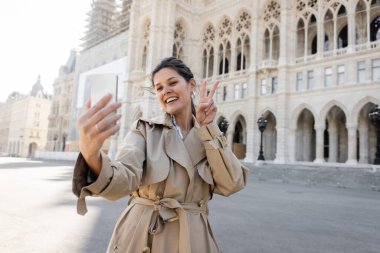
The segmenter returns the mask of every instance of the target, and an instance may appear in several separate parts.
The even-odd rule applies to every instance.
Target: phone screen
[[[117,101],[118,91],[118,76],[115,74],[96,74],[88,76],[87,77],[86,81],[88,82],[90,86],[91,102],[91,106],[93,106],[100,101],[101,98],[107,94],[112,94],[112,98],[109,103],[112,103]]]

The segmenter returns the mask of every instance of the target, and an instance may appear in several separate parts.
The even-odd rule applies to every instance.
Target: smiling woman
[[[208,221],[208,203],[212,197],[213,193],[228,196],[242,189],[246,184],[248,172],[232,152],[215,121],[217,108],[212,98],[218,85],[218,81],[213,84],[208,95],[206,93],[206,82],[203,82],[198,106],[194,105],[192,95],[196,85],[192,72],[181,60],[172,57],[163,60],[153,71],[152,80],[157,99],[165,113],[161,117],[153,119],[140,118],[133,126],[119,149],[116,160],[112,160],[99,150],[105,139],[118,131],[119,125],[115,124],[120,116],[106,117],[122,105],[118,103],[108,104],[112,97],[106,96],[98,103],[91,107],[88,101],[86,113],[80,117],[78,124],[80,135],[80,154],[74,169],[73,184],[73,191],[78,197],[78,213],[83,214],[87,211],[84,200],[86,196],[101,196],[110,200],[115,200],[127,195],[131,195],[130,204],[117,223],[108,248],[108,252],[134,253],[138,252],[203,253],[220,253]]]
[[[42,82],[46,91],[51,92],[54,79],[58,76],[60,66],[64,65],[73,48],[79,49],[80,41],[84,34],[86,14],[90,8],[91,0],[79,1],[72,0],[62,1],[41,0],[37,1],[20,0],[18,1],[3,1],[0,10],[0,28],[2,36],[7,39],[2,40],[0,50],[0,69],[3,69],[0,81],[3,85],[0,95],[0,102],[4,101],[13,90],[25,94],[29,93],[32,86],[38,75],[41,75]]]

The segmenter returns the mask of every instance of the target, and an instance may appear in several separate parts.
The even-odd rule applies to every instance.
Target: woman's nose
[[[163,93],[166,94],[170,92],[171,91],[170,87],[166,86],[163,88]]]

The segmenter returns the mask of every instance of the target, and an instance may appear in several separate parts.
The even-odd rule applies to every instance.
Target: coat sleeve
[[[208,162],[210,166],[215,185],[214,192],[224,196],[228,196],[244,188],[246,184],[249,171],[245,166],[241,164],[239,160],[233,153],[228,145],[225,137],[219,129],[216,123],[211,123],[198,129],[198,135],[204,145]]]
[[[100,196],[110,200],[116,200],[129,194],[137,189],[140,184],[143,172],[143,166],[145,159],[146,142],[144,133],[138,125],[134,124],[133,130],[128,133],[123,142],[119,147],[115,160],[111,160],[105,153],[101,152],[102,164],[102,168],[98,177],[92,180],[89,176],[89,169],[82,155],[80,154],[74,167],[73,184],[73,193],[78,196],[77,209],[77,213],[84,215],[87,211],[85,200],[85,196]]]

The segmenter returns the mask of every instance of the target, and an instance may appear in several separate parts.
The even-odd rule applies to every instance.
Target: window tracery
[[[174,37],[173,52],[173,56],[183,60],[183,47],[185,40],[186,35],[185,34],[185,30],[183,25],[180,21],[175,24]]]
[[[229,40],[232,36],[232,30],[233,26],[231,21],[227,18],[224,18],[220,24],[218,30],[219,40],[220,42],[218,51],[219,65],[219,72],[218,70],[219,75],[229,73],[229,64],[231,61],[231,44]]]
[[[220,38],[224,38],[230,36],[232,33],[232,23],[229,19],[225,18],[222,22],[219,27],[219,36]]]
[[[214,63],[214,51],[213,47],[215,36],[215,29],[213,25],[212,24],[208,24],[204,30],[203,34],[203,38],[202,40],[204,45],[203,46],[203,58],[202,56],[203,62],[203,78],[211,77],[213,75]]]
[[[250,31],[251,27],[251,17],[246,11],[242,12],[237,20],[236,25],[235,27],[238,32],[240,32],[244,30]]]
[[[212,24],[209,24],[206,28],[204,33],[203,36],[203,43],[205,44],[209,41],[214,41],[215,35],[215,29]]]
[[[250,50],[250,42],[249,35],[251,27],[251,16],[245,11],[243,11],[238,17],[236,21],[235,27],[237,32],[238,32],[238,38],[236,44],[236,61],[235,70],[238,71],[246,69],[248,65],[249,54]]]
[[[281,13],[280,8],[280,4],[276,1],[271,1],[268,5],[264,12],[264,21],[268,22],[269,21],[272,19],[274,19],[278,21],[280,21],[280,15]]]
[[[279,52],[280,38],[279,25],[281,17],[281,11],[279,2],[276,0],[274,0],[269,3],[264,11],[263,20],[264,20],[265,30],[263,38],[263,54],[264,60],[268,60],[273,62],[278,60]],[[299,8],[303,8],[301,4]],[[274,62],[270,64],[275,64]]]

